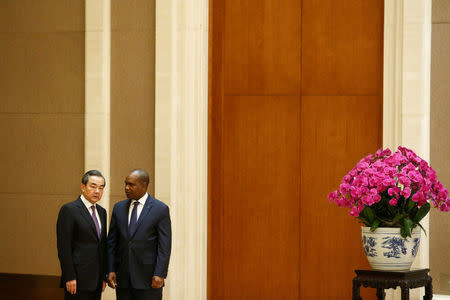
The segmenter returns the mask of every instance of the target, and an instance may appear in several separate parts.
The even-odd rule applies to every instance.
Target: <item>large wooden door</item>
[[[360,226],[347,212],[328,203],[327,196],[339,183],[343,175],[364,155],[377,149],[381,144],[382,102],[383,1],[379,0],[319,0],[211,0],[210,5],[210,45],[208,221],[208,299],[349,299],[351,294],[351,282],[354,268],[368,266],[360,244]]]

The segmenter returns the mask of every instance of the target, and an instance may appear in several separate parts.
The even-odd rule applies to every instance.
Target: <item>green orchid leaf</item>
[[[364,208],[363,213],[365,218],[368,222],[369,224],[373,224],[375,220],[375,215],[371,208],[368,206]]]
[[[423,231],[425,235],[426,236],[427,236],[426,231],[420,223],[417,223],[418,227],[419,225],[420,227]]]
[[[418,223],[427,215],[430,210],[430,204],[428,203],[426,203],[419,208],[417,212],[413,218],[414,223]]]
[[[372,231],[370,232],[373,232],[378,228],[380,224],[380,220],[376,219],[372,225],[370,230]]]
[[[412,209],[416,206],[416,203],[410,199],[408,201],[407,212],[410,213]]]
[[[404,218],[403,221],[403,226],[405,233],[406,231],[406,236],[411,237],[411,232],[414,225],[414,223],[411,219],[407,218]]]
[[[407,231],[403,225],[400,229],[401,236],[404,238],[408,237],[407,236]]]
[[[380,222],[379,228],[380,226],[383,227],[388,227],[392,226],[391,222],[382,218],[378,218],[378,219]]]
[[[419,209],[417,208],[419,207],[415,206],[413,208],[408,214],[412,220],[413,218],[414,220],[414,217],[417,213]]]
[[[399,223],[399,221],[400,221],[406,216],[403,214],[398,214],[400,215],[396,215],[392,221],[392,225],[394,226],[394,225]]]

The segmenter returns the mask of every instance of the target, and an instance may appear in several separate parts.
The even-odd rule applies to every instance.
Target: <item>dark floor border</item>
[[[0,273],[0,299],[24,299],[43,300],[64,299],[64,289],[59,288],[60,280],[59,276],[25,274],[4,273]]]
[[[27,274],[4,273],[0,273],[0,288],[33,288],[37,287],[42,288],[59,288],[60,280],[60,276],[39,275]]]

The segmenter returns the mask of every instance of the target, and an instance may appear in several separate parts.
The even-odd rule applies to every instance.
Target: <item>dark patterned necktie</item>
[[[137,219],[137,210],[139,203],[140,202],[136,201],[132,204],[134,205],[131,215],[129,226],[129,232],[131,235],[134,231],[136,227]]]
[[[100,240],[101,231],[97,217],[95,212],[96,208],[95,205],[92,205],[91,207],[92,211],[92,215],[91,215],[95,225],[98,237]]]

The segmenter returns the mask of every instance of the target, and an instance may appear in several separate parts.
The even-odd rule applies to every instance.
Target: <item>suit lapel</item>
[[[95,237],[98,239],[97,231],[94,223],[92,219],[92,217],[84,204],[81,199],[82,198],[78,198],[76,202],[77,205],[80,211],[80,213],[84,218],[87,223],[91,225],[90,226]],[[103,227],[103,224],[102,225]]]
[[[105,234],[106,237],[106,211],[102,210],[101,209],[101,213],[100,210],[98,210],[100,218],[101,226],[102,226],[101,229],[101,237],[103,237],[103,231]]]
[[[128,221],[129,210],[131,203],[132,199],[128,199],[128,200],[125,205],[123,205],[122,211],[120,215],[121,215],[122,221],[121,223],[124,224],[125,228],[124,229],[127,234],[128,239],[130,236],[128,226],[129,228]]]
[[[132,238],[138,230],[143,221],[146,217],[150,211],[153,205],[153,198],[148,195],[144,206],[138,219],[137,222],[134,232],[130,233],[130,238]]]

